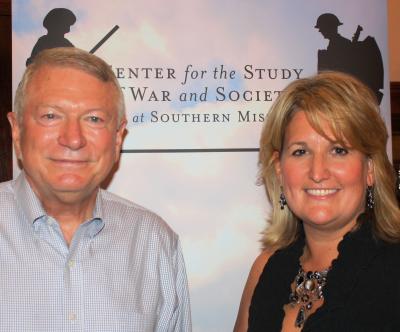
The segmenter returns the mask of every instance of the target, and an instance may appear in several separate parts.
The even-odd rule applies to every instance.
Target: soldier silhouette
[[[362,81],[373,90],[380,104],[384,94],[379,90],[383,88],[383,65],[381,53],[377,44],[374,38],[370,36],[366,37],[363,41],[359,41],[360,34],[363,28],[359,25],[351,40],[347,39],[339,34],[338,27],[343,24],[333,13],[324,13],[318,17],[315,27],[321,33],[324,38],[330,40],[326,50],[318,50],[318,71],[331,70],[345,72],[353,75]]]
[[[26,67],[30,64],[36,55],[40,52],[45,49],[60,47],[75,47],[69,40],[63,36],[70,31],[70,26],[76,22],[76,17],[72,11],[68,9],[64,8],[54,8],[48,12],[43,21],[43,26],[47,29],[48,33],[45,35],[39,38],[32,50],[31,56],[26,60]]]

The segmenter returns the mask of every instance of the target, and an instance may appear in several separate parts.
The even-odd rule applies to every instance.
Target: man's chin
[[[96,187],[92,187],[75,185],[69,184],[71,185],[63,185],[59,184],[59,185],[53,187],[52,189],[54,198],[56,196],[58,200],[66,204],[73,204],[82,203],[86,200],[97,194]]]
[[[69,195],[76,195],[80,193],[85,193],[89,192],[94,191],[97,186],[89,181],[89,177],[73,174],[65,174],[58,177],[52,181],[51,186],[55,192],[62,194]]]

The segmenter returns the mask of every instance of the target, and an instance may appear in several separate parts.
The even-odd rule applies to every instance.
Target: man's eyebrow
[[[48,108],[61,109],[61,107],[60,106],[48,103],[43,103],[45,104],[39,104],[37,108]]]

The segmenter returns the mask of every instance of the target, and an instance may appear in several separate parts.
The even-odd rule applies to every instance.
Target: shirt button
[[[75,261],[71,259],[71,260],[68,261],[68,265],[70,268],[74,267],[75,263]]]
[[[75,313],[71,313],[68,315],[68,319],[71,321],[75,321],[77,317]]]

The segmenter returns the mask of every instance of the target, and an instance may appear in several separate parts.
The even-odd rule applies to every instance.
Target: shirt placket
[[[80,259],[80,243],[78,243],[76,247],[70,249],[69,254],[65,257],[64,272],[64,293],[65,299],[64,314],[66,327],[66,331],[83,331],[83,312],[82,307],[83,303],[82,292],[82,279],[83,275],[82,266]]]
[[[63,259],[63,287],[62,291],[63,295],[63,307],[62,311],[63,319],[63,331],[70,332],[75,332],[84,331],[83,324],[83,299],[82,286],[83,274],[81,261],[82,239],[82,235],[83,233],[81,227],[78,228],[69,247],[65,241],[58,223],[53,218],[49,217],[47,223],[52,229],[53,236],[50,237],[54,240],[53,246],[58,246]]]

